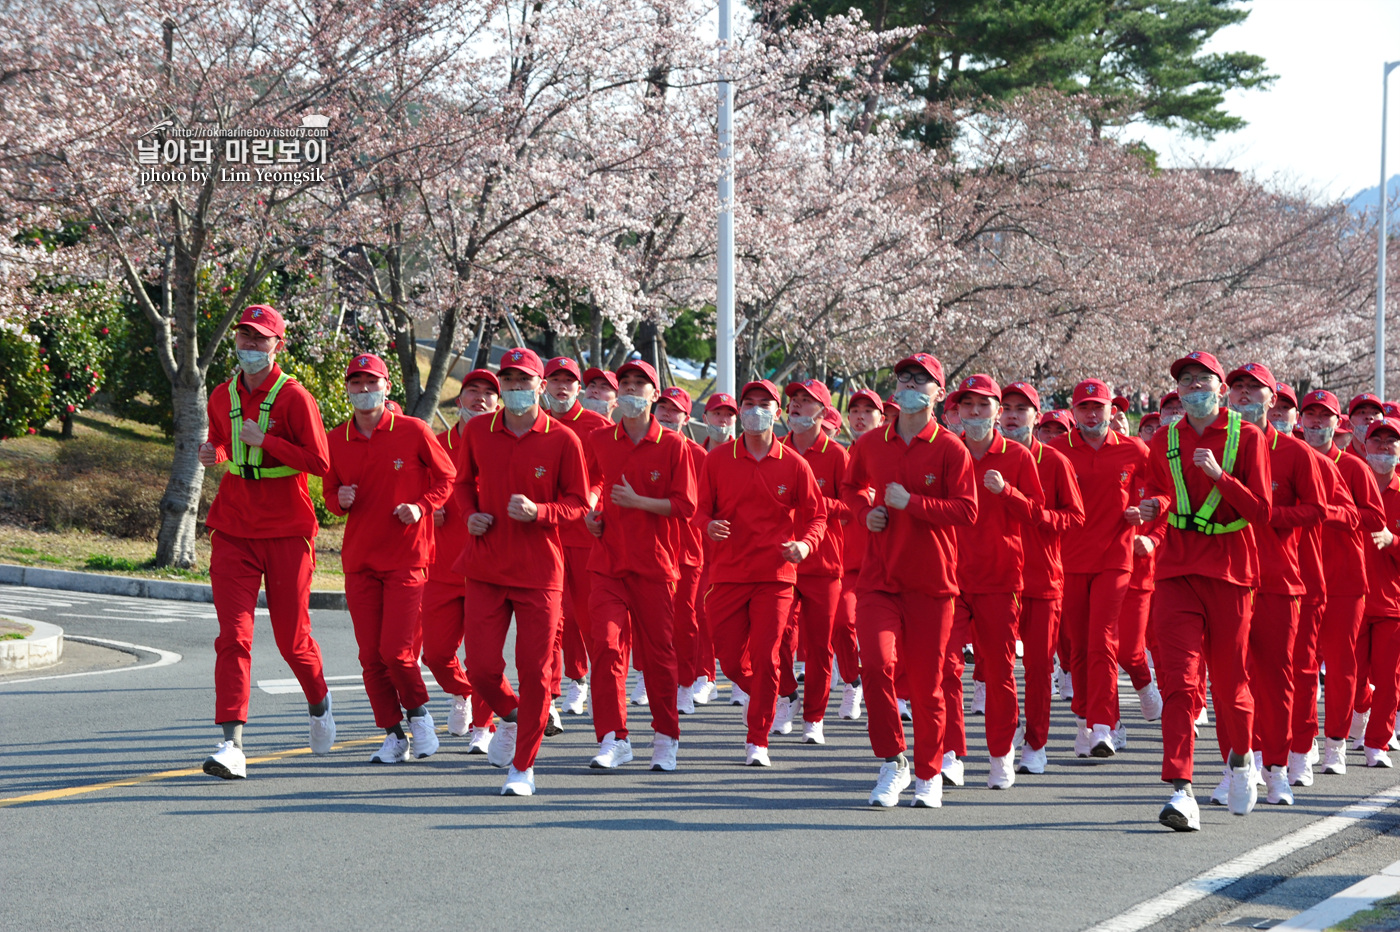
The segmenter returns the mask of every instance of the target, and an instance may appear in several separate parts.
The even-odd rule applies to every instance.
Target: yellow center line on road
[[[0,808],[30,803],[56,800],[119,787],[134,786],[151,782],[189,776],[203,775],[202,768],[188,768],[141,775],[105,782],[46,791],[9,798],[0,799]],[[279,761],[288,758],[312,754],[310,748],[304,747],[247,759],[248,765]],[[382,743],[383,738],[369,738],[342,742],[332,746],[331,751]]]

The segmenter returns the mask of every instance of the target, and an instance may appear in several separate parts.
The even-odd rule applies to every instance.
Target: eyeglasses
[[[928,384],[933,381],[933,378],[925,372],[919,371],[912,369],[906,369],[897,374],[896,378],[899,383],[903,384],[907,384],[911,382],[916,385],[923,386]]]
[[[1220,384],[1217,376],[1212,373],[1194,373],[1196,374],[1183,375],[1177,382],[1179,388],[1184,389],[1199,385],[1206,388],[1216,387]]]

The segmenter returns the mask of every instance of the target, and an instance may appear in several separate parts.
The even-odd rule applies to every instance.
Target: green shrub
[[[13,331],[0,329],[0,373],[4,374],[0,381],[0,440],[36,432],[48,419],[49,391],[37,342]]]

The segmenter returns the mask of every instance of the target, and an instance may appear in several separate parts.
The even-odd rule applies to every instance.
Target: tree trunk
[[[483,326],[480,345],[478,349],[477,356],[473,368],[484,368],[488,366],[496,332],[500,321],[498,317],[493,314],[486,318]]]
[[[455,304],[442,313],[428,377],[415,404],[408,409],[411,415],[430,423],[439,403],[440,396],[453,359],[452,347],[456,340],[459,311]]]
[[[204,468],[198,461],[198,447],[206,440],[208,425],[204,377],[197,371],[183,372],[172,386],[172,402],[174,421],[174,457],[167,486],[160,502],[161,521],[155,562],[157,566],[191,568],[196,565],[195,542]]]
[[[73,418],[69,416],[61,418],[61,439],[66,440],[72,439],[73,435]]]
[[[589,348],[589,365],[597,367],[603,365],[603,319],[601,313],[596,303],[591,303],[591,309],[592,327]]]

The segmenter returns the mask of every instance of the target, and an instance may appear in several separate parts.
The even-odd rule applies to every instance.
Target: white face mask
[[[724,426],[707,425],[707,430],[711,439],[716,443],[722,443],[733,439],[735,432],[733,424]]]
[[[1265,412],[1265,408],[1262,403],[1257,402],[1243,405],[1230,404],[1230,408],[1237,413],[1244,419],[1252,423],[1259,423],[1264,418]]]
[[[895,403],[903,412],[916,413],[932,406],[933,402],[933,395],[910,388],[906,388],[896,392],[894,396]]]
[[[582,398],[580,404],[586,409],[604,416],[608,416],[608,403],[605,399],[589,398]]]
[[[816,425],[817,421],[816,417],[812,417],[797,415],[789,415],[788,419],[791,430],[798,433],[803,433],[809,431]]]
[[[1106,436],[1110,426],[1106,419],[1091,427],[1082,423],[1078,425],[1081,432],[1087,437],[1093,439],[1098,439]]]
[[[458,405],[457,408],[459,421],[467,421],[474,417],[478,413],[464,406]]]
[[[537,393],[529,388],[524,390],[506,390],[501,393],[501,399],[506,410],[513,415],[520,416],[527,412],[537,402]]]
[[[637,418],[646,414],[651,404],[645,397],[634,395],[620,395],[617,400],[617,406],[623,417],[628,418]]]
[[[961,422],[966,438],[976,442],[981,442],[990,436],[993,426],[993,421],[992,417],[982,418],[969,418],[963,417]]]
[[[1286,420],[1272,420],[1270,423],[1278,433],[1288,434],[1292,433],[1293,428]]]
[[[573,408],[573,400],[560,399],[547,393],[543,397],[548,406],[554,413],[563,415]]]
[[[253,374],[268,370],[272,363],[273,353],[256,350],[236,350],[236,356],[240,367],[244,373]]]
[[[1308,445],[1318,449],[1329,449],[1332,444],[1335,432],[1335,427],[1308,428],[1304,427],[1304,438]]]
[[[386,391],[381,390],[355,393],[348,393],[349,400],[355,409],[361,411],[368,411],[373,410],[383,405],[386,397]]]
[[[1374,472],[1381,474],[1387,474],[1394,470],[1400,461],[1400,456],[1393,454],[1377,454],[1367,453],[1367,460]]]
[[[1031,429],[1028,425],[1017,428],[1002,427],[1001,432],[1002,434],[1013,441],[1024,445],[1028,445],[1030,440]]]
[[[1163,427],[1169,427],[1181,420],[1184,415],[1181,413],[1177,413],[1170,416],[1164,417],[1162,420]]]
[[[1218,414],[1220,397],[1217,392],[1206,390],[1193,392],[1181,394],[1181,400],[1189,415],[1198,419],[1204,419]]]
[[[762,433],[769,430],[773,427],[775,416],[774,412],[766,407],[754,407],[741,411],[740,422],[745,432],[754,433]]]

